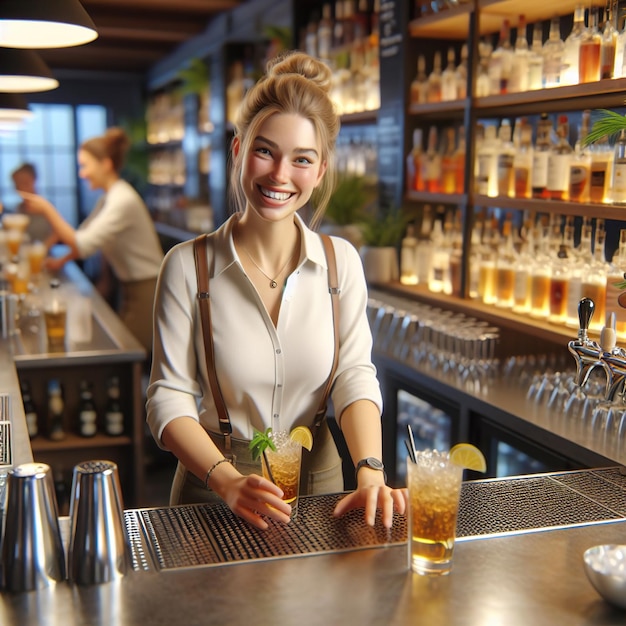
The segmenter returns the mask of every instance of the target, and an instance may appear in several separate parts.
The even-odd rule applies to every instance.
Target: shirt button
[[[275,418],[279,418],[279,414],[274,414],[273,417]]]
[[[276,352],[276,354],[281,354],[281,349],[277,349]]]
[[[277,388],[282,388],[283,385],[280,383],[278,383],[277,386]]]

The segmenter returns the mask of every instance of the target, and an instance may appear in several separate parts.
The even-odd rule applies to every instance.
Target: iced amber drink
[[[273,432],[271,436],[273,442],[276,447],[275,451],[269,447],[265,449],[262,459],[263,473],[264,477],[270,480],[283,491],[283,501],[291,505],[292,509],[291,517],[295,518],[297,514],[298,498],[301,466],[302,448],[301,444],[292,440],[287,432]]]
[[[416,454],[417,463],[407,460],[407,475],[409,498],[408,552],[410,568],[415,572],[424,575],[447,575],[451,568],[456,529],[463,469],[449,460],[447,453],[427,450]]]

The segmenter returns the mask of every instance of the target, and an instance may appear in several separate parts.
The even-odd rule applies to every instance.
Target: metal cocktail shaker
[[[6,488],[6,511],[0,563],[0,577],[2,588],[11,591],[27,591],[45,588],[55,582],[64,580],[66,576],[65,555],[59,526],[57,505],[51,469],[48,465],[41,463],[25,463],[9,471]]]
[[[70,506],[70,540],[68,556],[68,576],[70,581],[84,585],[105,583],[122,577],[128,570],[130,563],[130,545],[124,521],[122,497],[117,465],[111,461],[96,460],[80,463],[74,467]]]

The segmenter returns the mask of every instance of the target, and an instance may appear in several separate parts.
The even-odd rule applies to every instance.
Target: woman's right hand
[[[285,524],[290,522],[291,506],[282,500],[283,493],[280,488],[265,478],[256,474],[244,476],[229,464],[223,464],[223,472],[215,472],[211,481],[211,487],[226,503],[233,512],[253,526],[259,529],[264,530],[268,528],[268,524],[264,516]]]

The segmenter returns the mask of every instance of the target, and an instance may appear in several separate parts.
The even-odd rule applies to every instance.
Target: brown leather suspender
[[[209,242],[208,235],[204,234],[194,239],[194,251],[198,291],[197,295],[199,303],[205,351],[207,373],[218,416],[221,433],[224,437],[225,451],[229,455],[231,451],[231,443],[232,427],[224,399],[220,389],[216,371],[210,307],[209,278],[214,272],[214,253],[212,257],[210,274],[207,261]],[[330,237],[324,234],[320,234],[328,265],[328,284],[332,307],[334,338],[334,353],[331,371],[326,383],[322,401],[315,415],[314,425],[316,429],[322,422],[326,413],[328,400],[337,368],[339,355],[339,290],[336,260],[333,244]]]

